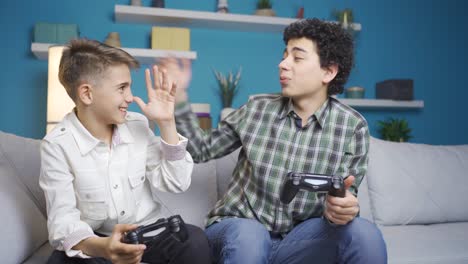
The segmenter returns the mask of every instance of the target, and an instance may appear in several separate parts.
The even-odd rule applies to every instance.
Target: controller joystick
[[[280,199],[282,203],[286,204],[290,203],[300,189],[307,190],[313,192],[326,192],[330,195],[338,197],[345,197],[346,192],[343,177],[339,176],[335,176],[319,174],[303,173],[289,172],[280,195]]]

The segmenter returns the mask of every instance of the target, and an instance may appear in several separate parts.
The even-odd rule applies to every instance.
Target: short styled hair
[[[132,56],[123,50],[119,48],[112,47],[97,41],[83,38],[72,40],[68,43],[63,51],[59,67],[59,80],[65,88],[68,94],[73,101],[76,102],[77,88],[82,84],[86,82],[92,82],[96,83],[101,79],[100,75],[104,73],[109,67],[123,64],[128,66],[130,69],[139,68],[139,62]]]
[[[306,38],[314,42],[316,47],[320,62],[321,67],[324,68],[334,65],[338,65],[338,72],[336,76],[329,84],[327,94],[332,95],[343,93],[344,85],[347,81],[354,63],[354,45],[352,37],[346,30],[342,28],[340,24],[333,22],[327,22],[314,18],[312,19],[303,19],[292,23],[284,29],[283,39],[286,45],[287,45],[290,39]]]

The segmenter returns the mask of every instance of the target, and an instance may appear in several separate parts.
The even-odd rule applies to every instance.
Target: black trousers
[[[150,245],[148,245],[141,261],[145,263],[156,264],[211,264],[211,251],[205,234],[203,230],[196,226],[188,224],[185,224],[188,234],[188,239],[184,242],[180,242],[176,239],[170,236],[161,239],[154,242]],[[70,258],[62,251],[55,250],[49,258],[47,264],[61,264],[65,263],[70,264],[111,264],[111,261],[103,258],[91,258],[87,259],[77,258]]]

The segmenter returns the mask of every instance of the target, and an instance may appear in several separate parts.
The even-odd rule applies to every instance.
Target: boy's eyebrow
[[[294,47],[293,46],[292,51],[299,51],[307,53],[308,52],[304,49],[298,47]]]
[[[294,47],[293,46],[292,51],[298,51],[307,53],[307,51],[306,50],[299,47]],[[288,52],[287,51],[287,48],[285,48],[283,52],[284,53]]]
[[[123,82],[118,84],[115,86],[121,87],[119,86],[126,85],[124,86],[128,86],[131,84],[128,82]]]

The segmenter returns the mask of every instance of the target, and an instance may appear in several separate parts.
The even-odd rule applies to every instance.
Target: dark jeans
[[[150,246],[148,244],[142,259],[142,262],[154,264],[183,264],[187,263],[200,264],[211,264],[211,253],[206,236],[203,230],[198,227],[189,224],[185,224],[188,234],[188,239],[184,242],[180,242],[171,236],[166,237],[154,242]],[[88,259],[74,258],[70,258],[62,251],[55,250],[48,260],[47,264],[61,264],[65,263],[70,264],[111,264],[109,260],[102,258],[92,258]]]

